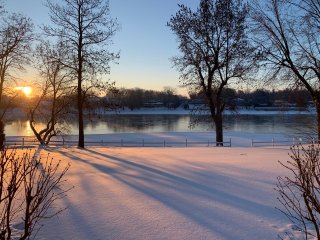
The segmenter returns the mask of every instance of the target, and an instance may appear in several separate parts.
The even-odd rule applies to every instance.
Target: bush
[[[61,188],[64,181],[63,178],[69,167],[69,165],[61,171],[59,170],[60,166],[60,162],[56,163],[48,155],[46,159],[37,158],[34,151],[28,150],[21,150],[22,154],[18,154],[16,149],[11,150],[5,149],[0,152],[0,240],[19,239],[28,239],[40,229],[39,221],[44,218],[52,217],[64,209],[54,209],[53,204],[56,200],[63,197],[68,190],[64,190]],[[19,226],[19,231],[17,234],[14,226]]]
[[[320,146],[318,145],[312,144],[305,147],[301,145],[292,147],[290,155],[291,160],[285,163],[280,163],[291,172],[290,176],[278,177],[278,181],[276,189],[280,195],[279,200],[284,209],[280,209],[291,221],[295,230],[303,233],[304,239],[320,239],[320,191]]]

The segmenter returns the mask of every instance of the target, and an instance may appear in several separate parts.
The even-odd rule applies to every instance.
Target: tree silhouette
[[[317,113],[317,131],[318,139],[320,139],[320,57],[319,39],[320,35],[319,29],[320,27],[320,2],[312,0],[300,1],[290,0],[286,1],[278,0],[265,1],[262,6],[256,2],[252,8],[252,17],[255,23],[255,38],[256,43],[261,50],[263,56],[261,64],[267,68],[267,79],[279,81],[298,86],[308,90],[315,105]]]
[[[86,93],[95,86],[103,87],[103,82],[99,81],[99,77],[104,74],[109,73],[109,62],[119,58],[119,54],[110,52],[106,47],[111,43],[111,39],[119,27],[116,21],[110,17],[108,1],[102,0],[63,0],[56,4],[51,0],[47,0],[47,5],[50,11],[50,15],[52,26],[46,26],[44,29],[48,35],[59,38],[64,44],[68,46],[69,51],[67,60],[64,63],[71,71],[77,79],[77,103],[79,126],[79,137],[78,146],[84,149],[84,116],[83,109]]]
[[[215,124],[217,145],[223,145],[223,133],[222,114],[225,107],[225,103],[223,97],[223,89],[232,82],[245,79],[246,75],[254,65],[253,59],[254,52],[249,43],[246,31],[247,6],[243,4],[241,0],[201,0],[198,9],[194,11],[184,5],[179,5],[179,11],[170,20],[168,25],[177,37],[179,44],[179,48],[181,55],[174,58],[173,62],[181,74],[180,78],[184,85],[191,88],[196,88],[199,92],[203,92],[209,109],[212,120]]]

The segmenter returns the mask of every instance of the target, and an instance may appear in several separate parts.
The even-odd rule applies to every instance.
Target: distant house
[[[186,109],[195,110],[207,110],[209,109],[208,105],[205,100],[201,98],[196,98],[198,99],[193,99],[189,101],[185,104],[184,108]]]
[[[287,101],[281,100],[275,100],[273,104],[275,107],[281,107],[279,108],[290,107],[296,107],[296,104],[292,104]]]
[[[143,105],[143,107],[148,108],[156,108],[163,107],[164,105],[164,103],[160,101],[147,101],[149,102],[145,102]]]
[[[240,107],[244,106],[247,106],[248,105],[245,99],[241,98],[235,98],[234,101],[237,107],[238,106],[242,106]]]

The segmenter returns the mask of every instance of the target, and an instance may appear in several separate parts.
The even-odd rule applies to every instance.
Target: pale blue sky
[[[200,0],[110,0],[111,15],[118,20],[121,26],[121,30],[116,34],[112,48],[120,51],[121,56],[118,65],[112,64],[110,77],[112,81],[116,81],[117,87],[138,87],[148,89],[162,90],[164,86],[168,86],[175,87],[180,93],[187,92],[179,87],[179,74],[173,66],[170,58],[178,54],[177,43],[173,34],[166,25],[171,15],[175,14],[178,9],[178,3],[183,3],[193,8],[197,6]],[[4,2],[6,7],[9,11],[21,12],[33,19],[35,25],[40,25],[49,23],[48,10],[43,6],[44,0],[8,0]]]

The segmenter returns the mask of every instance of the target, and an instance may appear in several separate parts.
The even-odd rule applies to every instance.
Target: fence
[[[315,143],[315,141],[312,137],[312,139],[309,139],[295,138],[284,140],[275,140],[273,137],[271,141],[254,141],[254,139],[252,139],[251,143],[251,147],[258,147],[271,146],[275,147],[276,146],[288,146],[302,144],[308,144]]]
[[[217,146],[220,142],[210,141],[211,140],[203,141],[196,141],[188,139],[178,141],[176,140],[161,139],[153,140],[147,139],[132,140],[120,139],[118,140],[111,140],[89,141],[85,141],[85,146],[95,146],[118,147],[213,147]],[[288,146],[300,144],[306,144],[315,143],[314,139],[293,138],[285,140],[277,140],[273,138],[269,141],[258,141],[251,138],[251,147],[265,147]],[[16,137],[13,139],[5,141],[5,145],[10,146],[14,145],[24,147],[33,147],[39,145],[39,143],[36,139],[28,137],[22,137],[20,138]],[[50,145],[55,146],[77,146],[78,141],[72,140],[67,140],[63,138],[60,140],[54,140],[50,142]],[[230,137],[229,141],[222,142],[223,147],[232,147],[232,141]],[[243,145],[245,144],[240,144],[241,147],[247,147]],[[248,143],[247,148],[250,143]],[[235,144],[238,146],[239,144]]]
[[[103,140],[97,141],[85,141],[85,146],[95,146],[118,147],[213,147],[221,144],[225,147],[232,147],[231,137],[229,141],[221,142],[209,141],[211,140],[205,141],[194,141],[186,139],[184,141],[180,141],[160,140],[156,140],[152,141],[143,139],[139,140],[126,140],[124,139],[108,141]],[[21,139],[17,138],[12,140],[6,140],[4,145],[10,146],[14,145],[18,146],[27,147],[32,147],[40,144],[36,139],[24,138],[23,136]],[[63,137],[62,140],[56,140],[50,141],[50,145],[57,146],[76,146],[78,143],[78,141],[70,140],[65,140]]]

